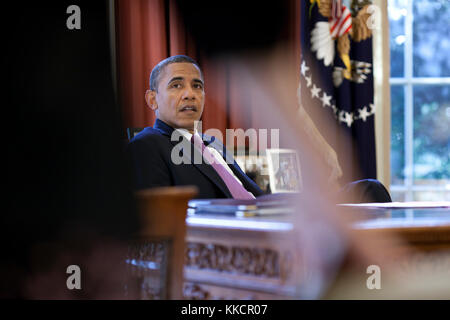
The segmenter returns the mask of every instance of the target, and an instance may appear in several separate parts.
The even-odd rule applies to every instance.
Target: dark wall
[[[196,44],[202,52],[209,56],[245,53],[254,50],[266,50],[278,43],[291,41],[290,26],[291,11],[294,7],[292,0],[274,1],[267,3],[252,1],[240,1],[236,0],[222,1],[210,1],[206,0],[190,1],[176,0],[175,2],[186,27],[192,36]]]

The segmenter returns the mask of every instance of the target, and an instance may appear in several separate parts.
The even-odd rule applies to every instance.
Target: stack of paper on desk
[[[195,199],[188,202],[188,215],[199,214],[224,215],[232,215],[244,217],[251,216],[281,214],[292,213],[294,208],[290,204],[295,194],[271,194],[248,200],[226,199]]]
[[[380,209],[378,208],[391,209],[417,209],[440,208],[450,208],[450,202],[446,201],[432,202],[416,201],[418,202],[399,202],[377,203],[369,203],[347,204],[339,204],[339,206],[369,208]]]

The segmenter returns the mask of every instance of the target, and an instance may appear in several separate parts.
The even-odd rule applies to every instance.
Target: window
[[[391,92],[391,191],[394,201],[429,201],[450,200],[450,31],[450,0],[388,0],[388,12],[390,27],[390,40],[391,74],[390,78]]]

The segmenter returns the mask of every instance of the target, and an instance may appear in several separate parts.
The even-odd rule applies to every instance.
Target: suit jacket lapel
[[[183,157],[185,157],[186,161],[185,163],[190,163],[192,164],[207,177],[228,197],[232,197],[231,193],[222,179],[211,165],[205,163],[199,150],[183,136],[185,143],[186,147],[190,147],[190,151],[186,152],[183,151]],[[175,145],[179,142],[173,141],[171,142]],[[193,161],[197,159],[201,159],[200,163],[197,161]]]
[[[181,148],[181,152],[183,159],[183,163],[188,163],[192,164],[208,178],[228,197],[233,197],[220,176],[218,174],[213,167],[203,162],[202,154],[195,148],[193,144],[180,134],[181,138],[177,141],[172,141],[171,137],[174,129],[163,122],[161,120],[157,119],[153,128],[161,132],[162,135],[168,136],[173,146],[176,146],[180,143],[182,143]],[[213,136],[212,139],[205,139],[205,145],[209,144],[215,140]],[[197,159],[202,159],[201,163],[195,163]],[[191,150],[186,150],[187,147]]]
[[[220,141],[216,141],[214,137],[208,137],[204,135],[205,145],[209,145],[218,151],[222,156],[232,171],[235,175],[242,183],[244,187],[248,190],[252,190],[252,186],[253,182],[242,170],[237,164],[233,156]],[[208,141],[208,143],[205,142]]]
[[[248,190],[249,186],[251,186],[251,181],[249,177],[239,168],[233,156],[220,141],[215,140],[215,137],[209,137],[204,135],[203,137],[206,145],[212,147],[218,151],[237,178],[241,181],[244,187]]]

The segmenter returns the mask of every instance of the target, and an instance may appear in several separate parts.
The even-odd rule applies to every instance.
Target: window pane
[[[391,70],[391,77],[404,77],[404,43],[406,39],[404,24],[405,24],[405,17],[407,13],[407,0],[394,0],[388,2],[388,14],[389,18],[390,38],[390,48]]]
[[[404,185],[404,180],[405,152],[404,147],[404,108],[405,104],[404,95],[404,86],[391,86],[391,117],[392,121],[391,130],[391,185]]]
[[[405,200],[405,192],[403,191],[391,191],[390,194],[391,194],[391,198],[393,202],[404,202]]]
[[[443,179],[441,183],[450,185],[450,86],[418,86],[413,86],[414,120],[414,139],[413,143],[414,157],[414,184],[437,184],[433,179]]]
[[[413,7],[414,16],[413,25],[413,62],[414,76],[421,77],[431,77],[450,76],[450,58],[449,54],[450,48],[450,1],[446,0],[413,0]]]
[[[433,191],[416,191],[418,192],[414,192],[414,201],[450,201],[450,192],[444,192],[446,191],[441,192]]]

